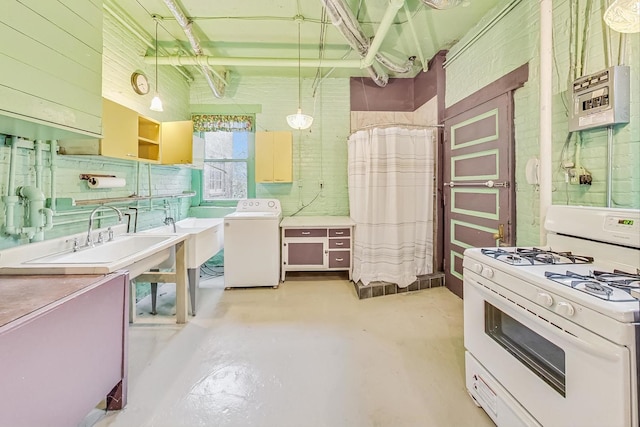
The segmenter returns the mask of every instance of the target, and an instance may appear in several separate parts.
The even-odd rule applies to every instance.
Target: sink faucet
[[[110,206],[100,206],[94,208],[90,215],[89,220],[88,230],[86,240],[86,246],[93,246],[93,242],[91,234],[92,228],[93,228],[94,216],[98,210],[102,208],[106,208],[114,210],[117,214],[119,224],[123,219],[122,212],[118,209],[114,207]]]
[[[166,217],[164,220],[164,224],[167,225],[171,224],[172,226],[173,232],[175,233],[177,232],[176,228],[175,219],[172,217]]]

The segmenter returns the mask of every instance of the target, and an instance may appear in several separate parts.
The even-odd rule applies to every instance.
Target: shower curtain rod
[[[367,125],[355,130],[351,132],[351,135],[361,130],[365,130],[375,128],[400,127],[407,127],[419,129],[438,128],[444,128],[444,124],[428,125],[419,125],[400,123],[376,123],[378,124]]]
[[[377,123],[375,124],[367,125],[355,130],[354,133],[360,130],[364,130],[377,127],[387,127],[396,126],[401,127],[424,128],[443,128],[444,126],[443,124],[429,125],[418,125],[402,123]]]

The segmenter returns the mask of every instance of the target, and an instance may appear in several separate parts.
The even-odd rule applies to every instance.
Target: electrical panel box
[[[578,131],[621,123],[628,123],[630,119],[630,66],[613,66],[593,74],[581,77],[575,80],[570,89],[572,102],[570,108],[569,131]]]

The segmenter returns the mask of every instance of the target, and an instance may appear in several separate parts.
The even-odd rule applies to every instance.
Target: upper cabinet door
[[[136,137],[138,133],[138,114],[134,111],[107,99],[103,99],[103,131],[104,137],[100,142],[100,154],[106,156],[134,160],[138,158],[138,143]]]
[[[278,131],[276,132],[256,132],[255,152],[256,154],[255,169],[256,182],[261,183],[283,183],[292,182],[292,133],[288,131]]]
[[[102,134],[102,27],[103,13],[100,1],[73,0],[45,1],[37,0],[4,0],[0,17],[0,112],[0,132],[32,139],[59,139],[95,137]]]
[[[161,134],[161,152],[162,150],[161,160],[162,164],[193,164],[193,122],[189,120],[187,121],[163,122]]]

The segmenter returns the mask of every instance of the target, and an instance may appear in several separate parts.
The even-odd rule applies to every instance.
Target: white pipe
[[[187,66],[191,65],[200,66],[206,65],[211,66],[248,66],[271,67],[285,67],[298,68],[298,59],[288,58],[263,58],[217,57],[204,55],[194,56],[187,56],[173,55],[158,58],[158,65],[176,65]],[[328,68],[354,68],[358,69],[365,68],[363,60],[357,59],[321,59],[317,58],[307,59],[302,58],[299,65],[306,68],[315,68],[319,67]],[[145,63],[155,63],[155,56],[144,56]]]
[[[50,201],[50,208],[54,214],[55,213],[56,207],[56,185],[57,177],[56,179],[57,167],[57,140],[52,140],[48,143],[50,143]]]
[[[8,196],[14,194],[15,185],[16,161],[17,155],[17,151],[18,137],[12,135],[11,140],[10,158],[9,173],[9,177],[8,186],[6,190],[6,195]]]
[[[28,200],[28,205],[29,209],[24,213],[28,221],[24,221],[30,225],[20,229],[21,233],[26,233],[30,240],[35,241],[40,241],[44,240],[44,229],[52,229],[52,218],[53,214],[51,210],[44,207],[45,198],[43,192],[36,187],[32,186],[19,187],[18,194]]]
[[[614,143],[613,125],[609,125],[607,128],[607,165],[606,188],[606,207],[612,207],[612,192],[613,170],[613,141]]]
[[[369,66],[373,64],[374,59],[395,18],[399,9],[403,6],[405,0],[389,0],[388,6],[378,27],[377,31],[364,59],[365,66]]]
[[[13,235],[17,234],[14,224],[15,207],[19,201],[19,197],[14,193],[15,189],[16,160],[17,156],[17,150],[18,138],[12,135],[11,140],[10,156],[9,167],[9,178],[5,196],[2,198],[5,206],[5,224],[4,229],[6,234]]]
[[[540,0],[540,70],[539,74],[540,96],[540,115],[539,136],[540,158],[540,182],[539,193],[540,201],[539,206],[540,228],[540,245],[546,244],[546,235],[544,225],[547,210],[552,203],[552,89],[553,75],[552,71],[553,57],[553,44],[552,40],[553,30],[553,9],[552,0]]]
[[[43,142],[40,140],[36,140],[35,145],[35,162],[34,166],[36,178],[36,188],[42,188],[42,173],[43,169],[42,164],[42,148]]]

